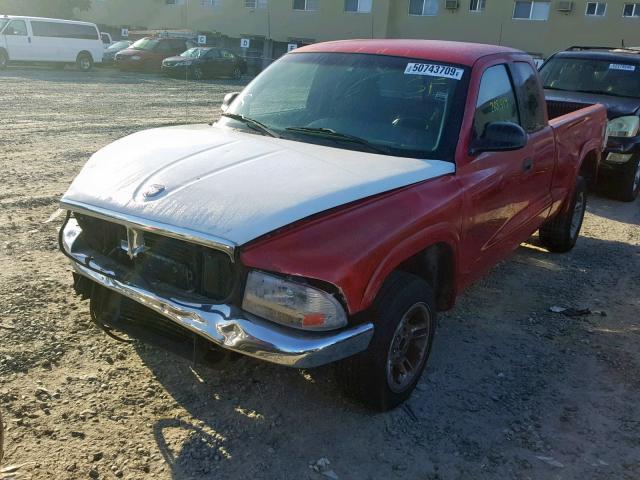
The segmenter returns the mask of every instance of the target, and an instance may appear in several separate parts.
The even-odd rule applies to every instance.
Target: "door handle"
[[[522,165],[522,169],[524,172],[528,172],[532,170],[533,166],[534,163],[532,158],[527,158],[523,161]]]

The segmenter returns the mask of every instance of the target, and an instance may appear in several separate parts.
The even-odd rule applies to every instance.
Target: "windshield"
[[[193,58],[199,58],[204,56],[208,53],[209,49],[199,48],[192,48],[188,50],[179,55],[182,57]]]
[[[107,48],[107,51],[111,51],[124,49],[130,45],[128,41],[120,41],[113,44]]]
[[[633,64],[622,61],[616,62],[610,60],[567,58],[552,58],[542,68],[540,74],[545,88],[550,89],[574,91],[616,96],[640,98],[640,65]]]
[[[156,46],[160,43],[157,39],[144,38],[135,42],[130,48],[141,50],[154,50]]]
[[[0,19],[0,30],[1,32],[4,27],[9,21],[9,19]]]
[[[253,81],[232,104],[227,113],[243,116],[257,121],[283,138],[344,148],[367,150],[366,144],[392,155],[453,160],[466,94],[466,87],[469,75],[466,68],[421,60],[379,55],[332,53],[299,53],[287,55],[275,63]],[[237,120],[223,118],[221,124],[244,128]],[[348,141],[346,135],[359,138],[365,142]],[[331,133],[343,134],[342,138]]]

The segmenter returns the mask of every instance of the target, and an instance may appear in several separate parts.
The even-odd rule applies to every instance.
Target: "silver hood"
[[[454,172],[454,166],[451,162],[385,156],[284,140],[242,132],[222,127],[203,125],[191,125],[142,131],[114,142],[93,155],[62,198],[63,204],[79,203],[118,215],[129,215],[158,224],[169,225],[208,236],[218,237],[236,245],[241,245],[276,229],[317,213],[380,193]]]

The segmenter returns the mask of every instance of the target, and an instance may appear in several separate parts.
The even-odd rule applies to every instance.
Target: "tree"
[[[0,14],[37,16],[68,19],[72,19],[76,18],[76,13],[88,10],[91,6],[91,0],[0,0]]]

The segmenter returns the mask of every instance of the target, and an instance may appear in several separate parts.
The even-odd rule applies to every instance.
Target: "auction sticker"
[[[445,65],[414,63],[409,63],[406,68],[404,73],[408,75],[419,75],[439,77],[449,78],[459,80],[462,78],[464,71],[463,69]]]
[[[609,65],[609,69],[612,70],[635,71],[636,67],[637,66],[626,64],[619,64],[613,63]]]

